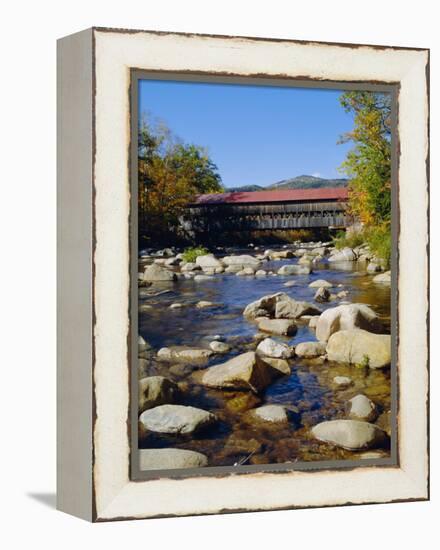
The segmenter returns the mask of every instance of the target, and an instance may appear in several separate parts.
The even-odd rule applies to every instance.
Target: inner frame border
[[[322,80],[304,77],[268,76],[263,75],[245,76],[239,74],[195,71],[182,71],[150,70],[130,68],[129,104],[130,108],[129,115],[130,132],[129,149],[130,210],[129,219],[130,252],[129,267],[130,276],[128,350],[129,368],[129,412],[128,434],[130,442],[129,471],[129,479],[135,482],[165,478],[174,479],[182,479],[194,477],[222,477],[252,473],[287,473],[293,471],[321,472],[327,470],[351,470],[361,467],[386,467],[399,468],[399,449],[398,416],[399,410],[398,321],[399,290],[398,285],[400,220],[399,189],[398,177],[400,148],[398,126],[398,102],[400,83],[396,82]],[[274,87],[369,91],[390,93],[392,98],[391,125],[391,188],[392,212],[391,232],[392,238],[391,273],[391,354],[392,358],[390,370],[391,386],[391,429],[390,458],[376,459],[319,461],[240,466],[209,466],[201,468],[150,470],[140,470],[138,447],[138,183],[138,126],[139,118],[138,89],[140,80],[153,80],[195,83],[239,85]]]

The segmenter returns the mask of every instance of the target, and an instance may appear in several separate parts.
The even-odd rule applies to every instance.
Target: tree
[[[383,235],[390,242],[391,198],[391,95],[386,93],[360,92],[356,91],[343,93],[339,99],[346,112],[354,114],[354,129],[343,136],[340,142],[354,142],[354,148],[348,152],[346,159],[340,168],[349,178],[349,212],[364,224],[366,236],[371,235],[370,246],[378,241],[377,234]],[[389,256],[389,245],[381,249],[380,254]]]
[[[142,236],[153,242],[162,242],[174,239],[179,231],[179,221],[187,205],[199,194],[222,191],[221,180],[216,166],[210,158],[205,148],[191,144],[186,144],[174,136],[165,124],[152,121],[144,116],[139,127],[138,152],[139,206],[140,231]]]
[[[354,114],[354,130],[342,136],[342,142],[352,141],[356,145],[348,154],[346,159],[342,165],[342,169],[350,179],[349,186],[349,205],[352,213],[367,225],[375,224],[389,221],[391,214],[391,113],[390,94],[382,94],[367,92],[345,92],[340,99],[341,103],[345,110]]]

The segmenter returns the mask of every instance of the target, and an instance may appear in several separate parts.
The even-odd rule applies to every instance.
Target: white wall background
[[[258,0],[161,0],[157,2],[128,0],[14,1],[2,5],[0,113],[1,160],[0,164],[1,284],[0,404],[1,408],[0,501],[2,524],[0,535],[4,548],[20,547],[76,549],[80,547],[133,548],[259,548],[394,549],[417,547],[434,548],[438,541],[439,501],[439,445],[436,433],[439,414],[439,377],[435,344],[440,326],[434,314],[432,322],[432,498],[432,502],[175,519],[91,525],[54,511],[55,471],[55,148],[55,39],[94,25],[99,26],[395,45],[431,48],[432,98],[431,116],[432,202],[432,310],[439,302],[437,246],[439,227],[438,155],[439,145],[439,35],[436,2],[426,0],[408,3],[397,0],[360,2],[355,0],[269,0],[263,3]]]

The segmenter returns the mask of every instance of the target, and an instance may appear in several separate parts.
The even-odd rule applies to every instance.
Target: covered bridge
[[[201,195],[188,207],[187,212],[182,221],[186,230],[195,233],[210,231],[241,231],[270,230],[275,231],[297,229],[334,229],[347,227],[350,223],[349,217],[346,213],[346,203],[348,195],[347,188],[343,187],[336,188],[300,189],[246,192],[235,192]]]

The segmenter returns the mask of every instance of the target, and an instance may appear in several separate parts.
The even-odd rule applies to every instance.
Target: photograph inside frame
[[[158,77],[137,79],[136,101],[136,252],[137,304],[136,395],[137,441],[139,470],[143,472],[221,467],[239,469],[265,465],[363,464],[391,459],[396,445],[395,301],[397,296],[392,215],[394,208],[395,103],[392,91],[315,86],[311,87],[169,80]]]

